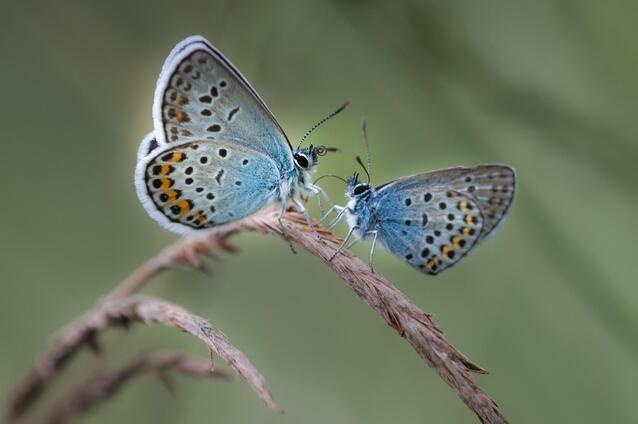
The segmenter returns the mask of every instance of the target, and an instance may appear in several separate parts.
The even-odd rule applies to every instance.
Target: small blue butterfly
[[[139,148],[135,177],[136,190],[141,203],[152,218],[171,231],[183,234],[228,223],[249,216],[275,201],[282,204],[280,221],[289,201],[309,218],[300,200],[304,197],[324,192],[311,182],[311,173],[315,170],[319,156],[336,149],[322,146],[293,149],[284,132],[265,103],[238,70],[211,44],[201,36],[192,36],[177,44],[165,61],[157,83],[153,107],[154,132],[145,137]],[[321,121],[306,133],[302,141],[318,126],[344,109],[347,103]]]
[[[356,172],[346,183],[346,197],[349,201],[345,207],[332,207],[340,212],[332,223],[333,227],[344,215],[350,228],[346,238],[333,257],[343,248],[350,248],[357,240],[372,237],[372,244],[369,261],[372,268],[372,257],[377,241],[397,257],[424,273],[435,275],[454,265],[484,239],[494,232],[508,212],[515,193],[515,171],[506,165],[481,165],[471,168],[459,167],[418,174],[397,179],[375,188],[370,185],[370,163],[369,154],[367,167],[357,158],[367,175],[367,182],[360,182]],[[366,151],[368,147],[364,120],[363,126]],[[355,239],[347,244],[352,235]]]

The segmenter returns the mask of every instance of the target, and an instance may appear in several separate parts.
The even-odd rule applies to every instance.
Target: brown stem
[[[61,424],[80,414],[88,411],[100,403],[105,401],[114,396],[127,382],[144,373],[153,372],[157,373],[160,378],[167,377],[164,373],[172,370],[193,377],[229,380],[228,375],[221,371],[212,369],[210,361],[192,357],[179,353],[167,353],[142,355],[114,370],[95,374],[86,381],[71,391],[69,395],[55,406],[52,411],[43,421],[49,424]]]
[[[218,355],[247,382],[264,402],[275,411],[281,412],[279,406],[275,403],[264,379],[241,351],[234,347],[223,333],[207,321],[177,305],[162,300],[140,295],[107,299],[59,332],[15,394],[9,405],[6,421],[14,421],[23,416],[51,381],[77,351],[84,346],[97,347],[96,340],[98,334],[109,328],[117,326],[126,326],[134,322],[142,322],[148,325],[161,324],[179,329],[196,337],[206,344],[210,350]]]
[[[422,358],[457,394],[483,423],[507,423],[506,419],[495,402],[481,389],[470,372],[486,374],[484,369],[475,364],[448,342],[443,333],[432,320],[430,315],[420,310],[401,292],[382,276],[370,269],[368,265],[348,251],[343,251],[330,262],[330,258],[341,243],[331,232],[321,228],[317,229],[321,236],[320,241],[306,224],[303,215],[290,211],[286,216],[285,222],[287,236],[312,254],[319,257],[338,275],[345,281],[362,300],[370,306],[393,328],[404,337]],[[282,236],[281,228],[277,223],[277,210],[269,210],[228,227],[228,231],[245,230],[274,235]]]
[[[202,254],[210,256],[214,255],[214,252],[219,250],[231,253],[235,253],[238,249],[225,239],[233,232],[227,231],[223,233],[209,235],[204,242],[198,242],[187,238],[180,240],[164,249],[157,255],[151,258],[145,263],[137,269],[125,280],[120,283],[107,297],[108,299],[127,296],[140,291],[147,282],[161,271],[181,265],[187,265],[197,269],[203,270],[203,265],[197,257],[197,254]]]
[[[478,386],[471,373],[487,373],[484,369],[474,363],[450,344],[428,314],[420,310],[409,299],[382,276],[372,271],[369,266],[347,250],[328,261],[340,242],[330,231],[320,228],[310,229],[300,213],[288,212],[284,220],[288,237],[312,254],[320,258],[353,289],[358,296],[369,305],[393,328],[406,339],[427,364],[450,386],[483,423],[507,423],[506,419],[494,401]],[[276,208],[270,208],[244,220],[227,226],[213,233],[203,233],[177,242],[146,263],[113,291],[105,300],[120,298],[138,290],[153,276],[163,269],[180,264],[188,264],[197,268],[201,267],[197,254],[221,250],[234,251],[234,247],[227,244],[225,238],[239,231],[254,231],[269,235],[284,236],[278,222]],[[25,412],[50,380],[63,366],[66,361],[77,348],[93,338],[93,334],[88,333],[70,350],[55,348],[70,335],[76,322],[60,333],[51,346],[38,360],[35,370],[19,389],[10,406],[10,416],[18,416]],[[316,234],[321,234],[321,240],[317,239]]]

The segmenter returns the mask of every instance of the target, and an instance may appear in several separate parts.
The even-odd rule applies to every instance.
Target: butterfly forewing
[[[230,140],[271,156],[284,170],[292,167],[292,157],[288,141],[284,133],[265,104],[245,79],[223,55],[217,51],[201,37],[191,37],[178,45],[165,64],[158,82],[153,113],[159,142],[174,143],[195,140]]]
[[[275,163],[265,155],[250,149],[220,140],[214,141],[188,142],[169,147],[158,152],[154,158],[148,162],[144,174],[145,185],[151,209],[162,215],[161,220],[175,231],[184,233],[193,230],[212,227],[242,218],[256,212],[265,206],[277,189],[279,181],[279,174]]]
[[[135,178],[137,193],[147,212],[162,225],[172,231],[186,233],[192,230],[217,226],[255,213],[272,201],[282,199],[281,187],[289,187],[295,176],[295,169],[290,145],[283,131],[263,101],[237,69],[205,39],[199,36],[192,36],[179,43],[167,58],[157,83],[153,108],[154,131],[142,141],[139,149]]]
[[[377,197],[372,206],[376,209],[378,239],[393,253],[427,274],[437,274],[455,264],[497,227],[507,212],[514,194],[515,177],[511,168],[497,165],[485,165],[472,168],[456,168],[420,174],[400,179],[379,187]]]

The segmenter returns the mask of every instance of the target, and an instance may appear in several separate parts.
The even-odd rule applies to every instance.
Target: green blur
[[[169,50],[186,35],[201,34],[215,44],[249,78],[294,142],[315,122],[351,97],[354,104],[311,135],[310,142],[340,147],[341,153],[322,157],[319,173],[351,174],[357,167],[353,157],[364,152],[358,121],[367,117],[374,184],[424,170],[492,162],[511,164],[518,172],[519,188],[512,212],[497,234],[454,268],[433,279],[421,274],[379,249],[375,267],[433,316],[452,343],[492,374],[477,379],[513,422],[637,423],[638,289],[635,269],[638,195],[634,166],[638,155],[638,58],[635,2],[625,1],[337,1],[219,1],[5,2],[0,7],[0,135],[3,145],[0,328],[0,397],[3,402],[56,329],[78,316],[142,262],[176,239],[148,217],[137,200],[132,179],[138,141],[152,128],[150,113],[156,77]],[[318,259],[303,252],[293,256],[283,241],[251,234],[234,238],[242,253],[209,262],[210,276],[187,270],[171,270],[155,280],[145,291],[185,306],[219,326],[265,376],[276,400],[287,412],[281,417],[265,407],[243,381],[211,382],[176,376],[176,394],[172,397],[153,374],[134,380],[112,400],[81,418],[80,423],[130,423],[474,423],[477,419],[418,355]],[[141,352],[179,350],[206,357],[204,345],[171,329],[135,327],[128,332],[114,330],[102,338],[102,356],[79,355],[38,406],[38,415],[94,371],[110,369]],[[326,178],[321,183],[336,203],[343,203],[343,182]],[[370,245],[367,241],[354,248],[365,259]]]

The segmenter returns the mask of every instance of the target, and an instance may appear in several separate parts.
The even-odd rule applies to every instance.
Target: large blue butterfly
[[[201,36],[192,36],[179,43],[165,61],[157,83],[153,108],[154,131],[145,138],[139,147],[135,181],[138,196],[149,215],[167,229],[183,234],[228,223],[253,214],[273,202],[280,202],[282,206],[280,218],[289,202],[305,213],[300,197],[320,193],[320,188],[312,184],[310,176],[317,164],[318,156],[335,149],[320,146],[294,150],[284,132],[264,102],[246,79],[220,52]]]

